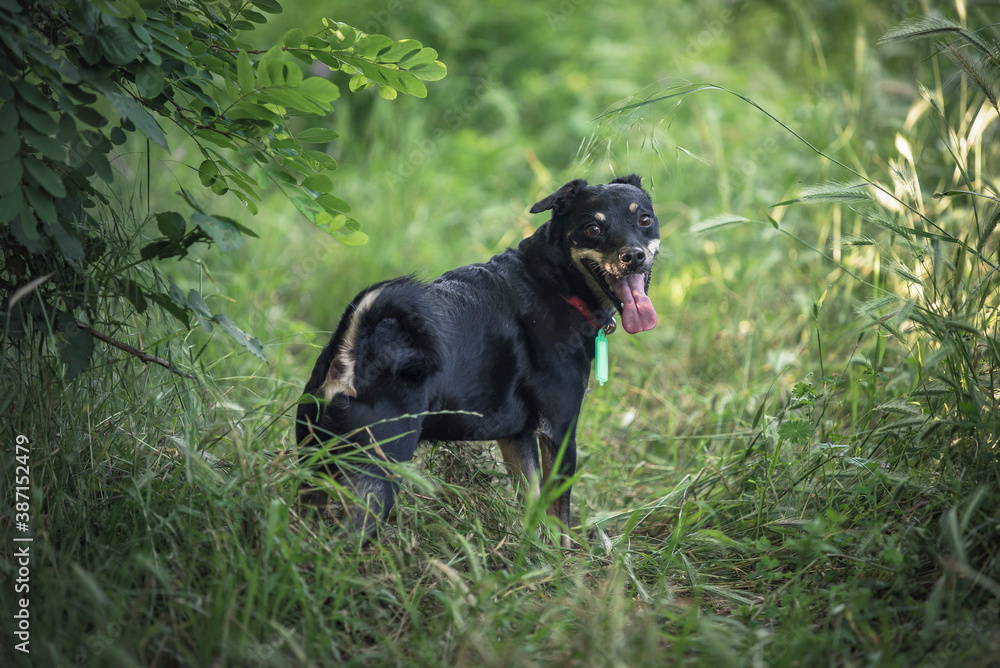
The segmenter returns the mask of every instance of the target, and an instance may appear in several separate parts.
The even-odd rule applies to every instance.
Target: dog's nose
[[[639,247],[635,247],[625,249],[620,252],[619,258],[623,265],[631,268],[639,266],[645,261],[646,255],[645,250]]]

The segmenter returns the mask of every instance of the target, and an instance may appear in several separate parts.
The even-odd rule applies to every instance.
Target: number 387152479
[[[28,446],[29,438],[19,434],[16,438],[15,457],[17,465],[15,469],[15,522],[20,523],[26,523],[29,519],[29,498],[30,468],[29,464],[30,452]]]

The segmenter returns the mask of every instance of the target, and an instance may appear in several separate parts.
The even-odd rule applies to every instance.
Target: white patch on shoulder
[[[602,222],[606,221],[606,217],[604,213],[599,212],[594,214],[595,219],[600,222]]]
[[[344,394],[350,397],[357,397],[357,392],[353,384],[355,372],[355,362],[354,351],[360,319],[372,306],[383,289],[379,288],[370,292],[358,303],[350,317],[350,321],[339,351],[328,368],[326,380],[320,389],[326,401],[330,401],[338,394]]]
[[[630,212],[635,212],[638,208],[638,203],[634,202],[630,204],[629,208]]]

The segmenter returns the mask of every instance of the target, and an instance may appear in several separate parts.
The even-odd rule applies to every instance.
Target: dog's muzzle
[[[645,249],[636,247],[623,249],[619,254],[618,272],[613,273],[593,260],[587,259],[582,263],[592,275],[621,315],[623,328],[630,334],[653,329],[657,323],[657,315],[654,307],[647,294],[651,270],[651,266],[643,271],[649,261]]]

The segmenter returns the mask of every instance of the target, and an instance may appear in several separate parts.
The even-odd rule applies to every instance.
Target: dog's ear
[[[616,178],[610,182],[613,184],[626,184],[634,186],[641,189],[641,177],[635,174],[631,174],[626,176]]]
[[[557,191],[534,204],[529,211],[532,213],[539,213],[551,209],[557,212],[563,208],[565,203],[571,200],[576,194],[581,189],[588,185],[587,181],[582,179],[576,179],[565,184]]]

